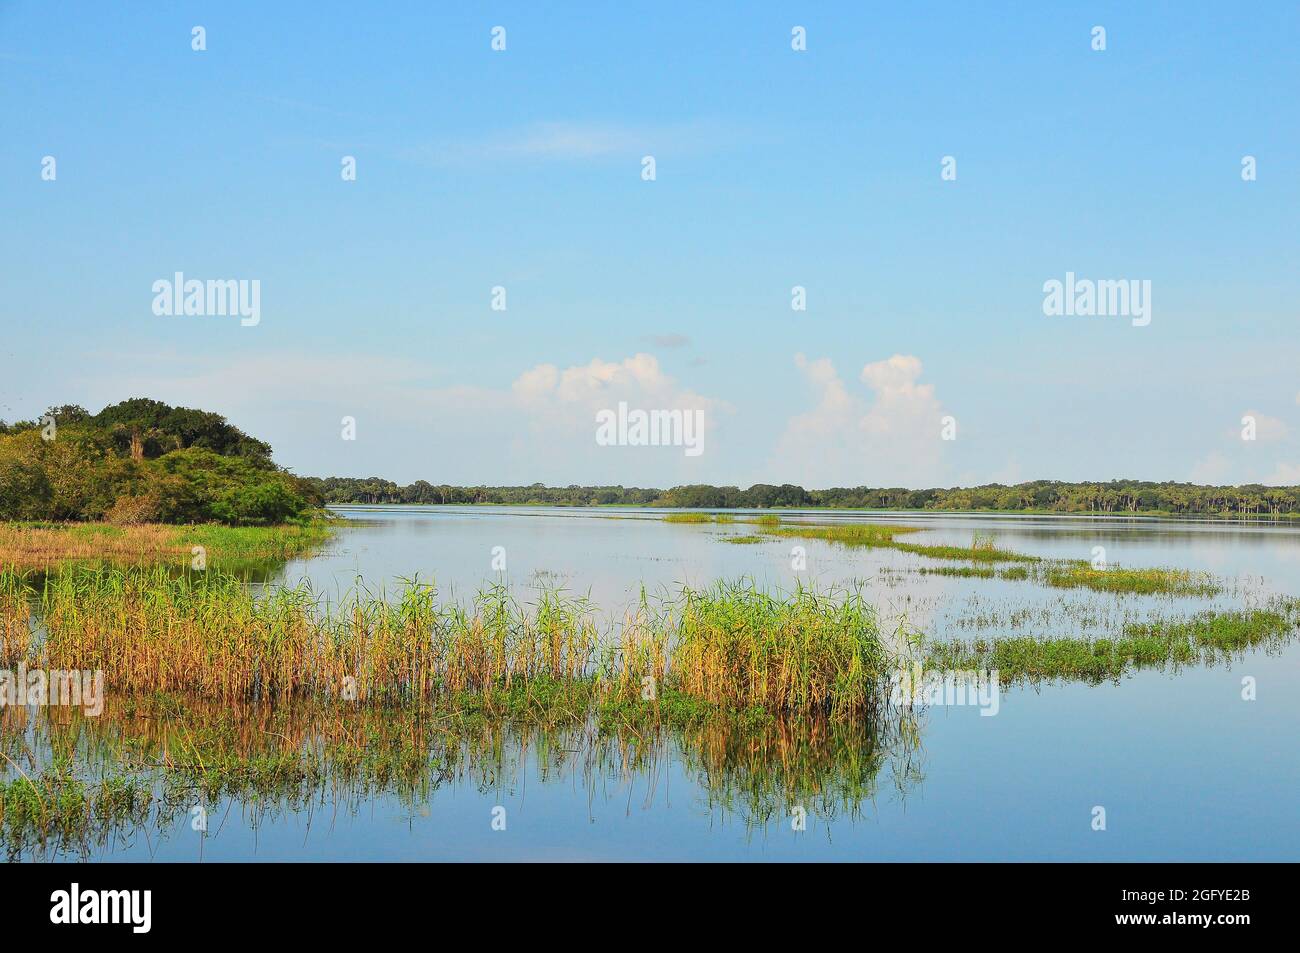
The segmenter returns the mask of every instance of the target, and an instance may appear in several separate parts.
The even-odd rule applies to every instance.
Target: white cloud
[[[1267,415],[1255,410],[1247,410],[1241,415],[1243,419],[1247,417],[1253,417],[1255,422],[1255,441],[1262,443],[1277,441],[1285,437],[1289,429],[1286,423],[1278,418]],[[1234,435],[1240,438],[1240,430]]]
[[[779,442],[771,472],[810,488],[837,485],[936,485],[943,475],[943,441],[939,438],[943,410],[931,384],[921,384],[922,362],[913,355],[898,355],[863,366],[858,378],[874,393],[869,397],[850,391],[829,358],[811,360],[799,353],[794,359],[818,400],[813,410],[791,417]]]

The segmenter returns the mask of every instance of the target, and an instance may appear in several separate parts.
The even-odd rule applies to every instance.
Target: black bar
[[[1269,864],[1013,864],[731,865],[720,871],[709,865],[620,865],[618,871],[571,864],[561,870],[502,869],[492,864],[461,865],[449,870],[421,864],[273,864],[139,865],[109,863],[9,865],[0,875],[7,937],[37,934],[78,939],[111,935],[127,942],[187,939],[329,940],[374,938],[377,926],[418,929],[433,922],[476,930],[530,931],[534,940],[541,923],[552,922],[556,931],[583,929],[584,909],[608,927],[611,916],[633,934],[672,933],[675,919],[685,914],[734,939],[786,919],[792,927],[814,933],[840,928],[871,939],[887,928],[922,941],[928,937],[1008,937],[1167,936],[1181,942],[1194,935],[1222,941],[1280,931],[1294,921],[1294,866]],[[75,882],[83,900],[90,891],[150,890],[148,933],[135,933],[132,924],[52,924],[53,892],[69,890]]]

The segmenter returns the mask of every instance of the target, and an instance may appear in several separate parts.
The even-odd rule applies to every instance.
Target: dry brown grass
[[[0,523],[0,568],[45,569],[70,561],[99,561],[117,564],[142,564],[161,563],[179,566],[190,566],[195,546],[203,548],[205,561],[287,558],[303,553],[322,543],[329,531],[322,526],[230,527],[213,524],[188,526],[142,523],[124,526],[106,523]]]

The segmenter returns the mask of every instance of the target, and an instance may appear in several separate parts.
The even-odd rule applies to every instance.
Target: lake
[[[602,738],[583,726],[545,733],[490,726],[433,756],[426,784],[394,790],[339,781],[265,799],[226,797],[207,809],[207,833],[196,832],[186,804],[160,822],[138,824],[89,845],[22,849],[16,857],[145,860],[1290,860],[1300,852],[1300,763],[1294,741],[1300,728],[1300,649],[1294,643],[1220,664],[1135,672],[1116,683],[1004,686],[992,718],[973,705],[914,710],[896,726],[782,725],[757,741],[704,730],[634,740]],[[890,548],[854,549],[818,540],[768,537],[733,545],[726,538],[761,533],[752,523],[665,523],[662,510],[384,506],[335,508],[344,521],[323,553],[275,569],[270,584],[306,582],[331,601],[354,587],[395,593],[407,578],[436,583],[444,597],[466,599],[484,584],[503,581],[524,603],[543,585],[587,596],[613,620],[635,602],[643,588],[655,594],[745,577],[768,589],[861,587],[884,620],[900,620],[936,638],[1073,635],[1104,636],[1131,621],[1261,605],[1273,595],[1300,595],[1300,530],[1287,525],[1211,521],[832,512],[781,513],[783,522],[889,521],[923,528],[908,540],[970,547],[973,535],[992,536],[999,547],[1050,558],[1105,560],[1125,567],[1168,566],[1210,572],[1225,583],[1214,597],[1118,594],[1082,589],[1050,589],[1030,582],[917,573],[933,561]],[[107,721],[78,740],[93,757],[112,757],[130,734]],[[45,730],[34,716],[11,728],[39,747]],[[1246,676],[1254,679],[1256,698],[1242,699]]]

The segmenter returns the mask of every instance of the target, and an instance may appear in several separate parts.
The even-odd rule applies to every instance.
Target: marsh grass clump
[[[996,578],[999,574],[995,569],[985,566],[940,566],[936,567],[920,567],[915,570],[916,574],[966,578]]]
[[[684,524],[691,524],[710,523],[716,521],[712,514],[694,511],[686,511],[684,512],[676,512],[665,514],[663,521],[667,523]]]
[[[729,525],[746,521],[737,518],[733,513],[713,513],[690,510],[664,514],[663,521],[668,523],[683,524],[716,524]]]
[[[894,536],[919,531],[918,527],[890,526],[857,522],[834,525],[819,526],[813,525],[792,525],[783,526],[776,530],[777,534],[783,536],[827,541],[847,546],[880,547],[896,546]]]
[[[990,540],[989,544],[978,547],[965,548],[958,546],[897,543],[893,546],[900,551],[933,559],[990,563],[1004,562],[1023,563],[1038,563],[1042,557],[996,548]]]
[[[765,537],[758,535],[731,535],[721,537],[722,541],[731,544],[743,545],[760,543],[764,541]]]
[[[670,668],[672,684],[688,695],[736,709],[753,707],[786,711],[824,710],[838,716],[864,713],[874,704],[889,662],[879,635],[877,614],[858,591],[824,595],[801,586],[787,596],[775,596],[743,583],[720,583],[704,591],[685,590],[679,603],[668,610],[675,618]]]

